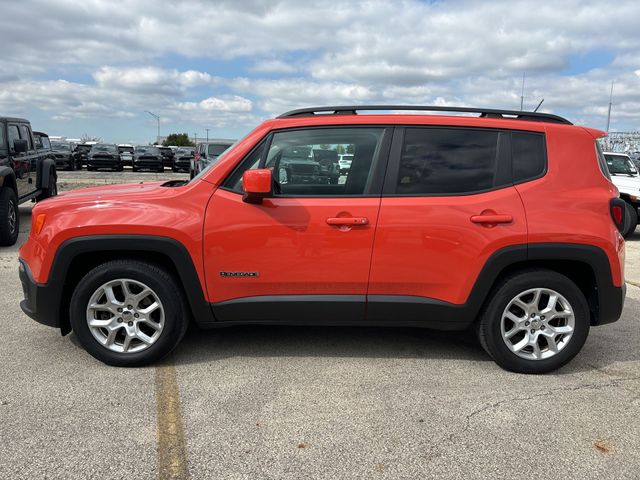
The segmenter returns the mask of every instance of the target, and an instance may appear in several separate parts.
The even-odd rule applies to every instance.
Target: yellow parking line
[[[171,357],[156,367],[155,382],[157,409],[157,437],[159,480],[183,480],[189,478],[183,422],[175,367]]]

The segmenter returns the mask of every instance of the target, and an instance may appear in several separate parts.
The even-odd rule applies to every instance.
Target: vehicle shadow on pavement
[[[449,332],[417,328],[345,327],[273,326],[253,325],[204,330],[192,325],[175,353],[175,359],[178,364],[208,363],[234,357],[328,357],[455,360],[466,362],[493,362],[479,344],[473,331]],[[609,369],[612,364],[619,364],[640,362],[640,333],[637,328],[640,301],[628,297],[622,319],[613,324],[592,328],[583,350],[569,364],[552,374],[562,375],[588,371]]]
[[[271,326],[255,325],[251,326],[238,326],[207,330],[202,330],[192,325],[176,351],[178,364],[209,362],[234,357],[278,357],[282,356],[303,357],[404,358],[426,359],[431,358],[491,362],[490,358],[476,341],[475,336],[472,331],[454,332],[447,332],[416,328],[348,327]]]

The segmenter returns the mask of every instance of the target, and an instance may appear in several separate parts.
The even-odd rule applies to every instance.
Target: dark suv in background
[[[33,134],[29,121],[22,118],[0,117],[0,246],[12,245],[16,242],[19,232],[19,219],[18,205],[29,200],[41,200],[57,194],[57,181],[55,163],[50,157],[51,151],[44,146],[49,144],[48,138],[45,134],[41,134],[37,137]]]
[[[173,166],[174,158],[174,154],[173,150],[169,147],[160,146],[158,147],[157,147],[162,156],[163,163],[163,167],[172,168]]]
[[[56,141],[50,143],[53,156],[54,157],[57,169],[75,170],[82,167],[82,163],[81,159],[74,155],[74,147],[71,143],[63,142],[55,142]]]
[[[192,178],[203,170],[212,163],[214,163],[219,156],[235,143],[235,140],[220,139],[218,140],[212,140],[198,144],[194,157],[190,171],[190,176]]]
[[[194,154],[195,150],[194,147],[179,147],[174,154],[174,160],[172,168],[173,171],[176,172],[182,171],[187,172],[190,170],[191,163],[194,158]]]
[[[76,165],[80,168],[87,163],[87,158],[92,146],[91,144],[77,144],[73,151],[73,155]]]
[[[132,168],[134,172],[144,169],[159,172],[164,172],[163,160],[163,156],[160,150],[154,146],[139,146],[141,147],[136,147],[134,152]]]
[[[110,169],[116,171],[122,171],[123,167],[119,152],[115,144],[93,144],[87,158],[87,170],[91,171],[99,169]]]

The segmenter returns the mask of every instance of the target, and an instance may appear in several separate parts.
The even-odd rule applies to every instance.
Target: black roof
[[[27,120],[22,118],[12,117],[0,117],[0,121],[5,122],[10,122],[27,123],[31,123]]]
[[[356,115],[358,111],[390,111],[394,110],[407,111],[428,111],[445,112],[478,113],[479,117],[492,118],[500,118],[516,120],[539,121],[544,122],[559,123],[571,125],[572,123],[564,118],[553,114],[534,112],[511,110],[491,109],[472,107],[457,107],[409,105],[361,105],[357,106],[329,106],[305,108],[293,110],[285,113],[276,118],[288,118],[302,116],[312,116],[324,111],[323,115]]]

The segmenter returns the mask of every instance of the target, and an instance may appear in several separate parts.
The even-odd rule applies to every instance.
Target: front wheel
[[[549,372],[559,368],[571,360],[580,350],[584,344],[588,335],[590,324],[590,313],[585,297],[581,291],[569,278],[554,271],[541,269],[531,269],[507,277],[493,290],[493,294],[481,315],[478,326],[478,336],[483,347],[501,367],[514,372],[536,374]]]
[[[188,314],[181,290],[171,274],[152,264],[131,260],[109,261],[93,269],[78,283],[71,299],[70,316],[71,326],[82,346],[93,356],[104,363],[115,366],[132,367],[147,365],[157,361],[173,350],[183,337],[188,323]]]

